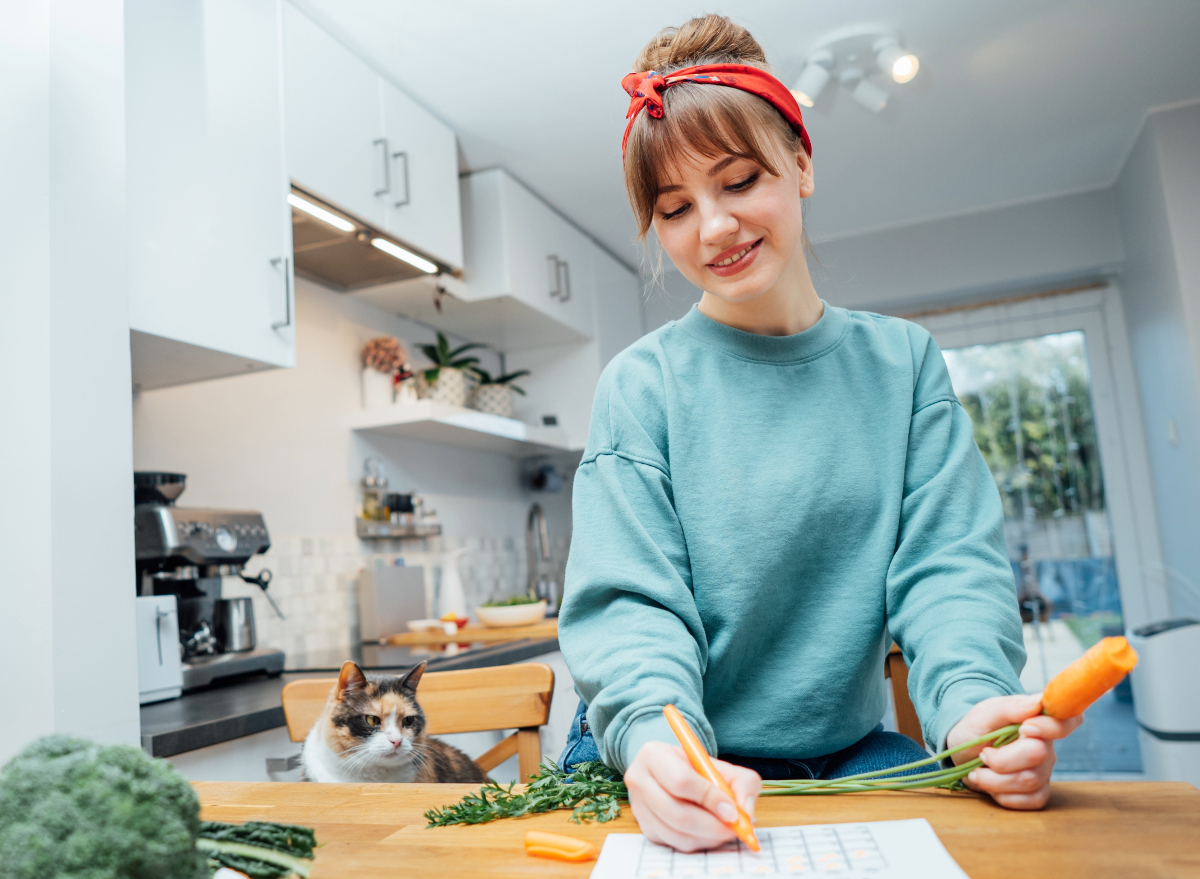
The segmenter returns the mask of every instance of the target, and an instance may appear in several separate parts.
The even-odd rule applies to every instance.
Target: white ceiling
[[[782,79],[793,82],[807,49],[835,28],[872,24],[897,31],[922,63],[918,77],[905,87],[885,82],[893,98],[882,114],[872,115],[831,86],[805,118],[813,140],[817,190],[807,222],[816,241],[1111,184],[1149,108],[1200,98],[1200,3],[1195,0],[823,0],[745,0],[723,10],[757,36]],[[628,99],[618,84],[645,42],[658,30],[711,9],[678,0],[582,2],[551,0],[426,2],[403,0],[293,0],[456,130],[469,168],[503,166],[630,264],[638,262],[632,217],[622,189],[619,145]]]

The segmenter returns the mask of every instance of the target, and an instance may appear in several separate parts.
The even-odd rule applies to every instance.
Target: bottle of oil
[[[364,468],[362,482],[362,519],[374,521],[387,521],[389,517],[384,498],[388,483],[385,473],[383,461],[377,458],[369,457],[364,462]]]

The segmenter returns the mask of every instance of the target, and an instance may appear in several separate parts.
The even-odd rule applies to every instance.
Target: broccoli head
[[[209,875],[205,857],[194,848],[199,826],[199,801],[192,787],[166,761],[152,759],[138,748],[122,745],[105,746],[66,736],[51,736],[35,741],[0,770],[0,876],[10,879],[198,879]]]

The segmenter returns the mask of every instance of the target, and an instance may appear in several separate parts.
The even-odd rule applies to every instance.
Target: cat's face
[[[344,664],[340,674],[333,703],[327,715],[326,744],[345,762],[354,767],[398,765],[413,758],[419,750],[415,744],[425,730],[425,717],[416,700],[416,689],[425,668],[424,661],[400,678],[395,676],[369,680],[355,663],[349,661]]]

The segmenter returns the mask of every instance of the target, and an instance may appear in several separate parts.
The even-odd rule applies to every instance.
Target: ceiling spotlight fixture
[[[805,65],[792,91],[798,103],[805,107],[812,107],[830,79],[830,69],[835,61],[831,52],[826,49],[819,49],[809,55],[805,62]]]
[[[851,27],[836,31],[821,41],[807,54],[799,77],[791,91],[802,107],[813,107],[831,79],[850,92],[856,102],[872,113],[880,113],[889,103],[889,94],[879,83],[882,73],[898,84],[907,83],[915,77],[919,68],[918,58],[903,47],[898,35],[881,31],[875,27]]]
[[[876,41],[874,47],[876,62],[880,70],[888,74],[896,83],[903,84],[912,80],[916,75],[919,69],[919,61],[917,57],[900,47],[897,39],[893,37],[885,37]]]
[[[376,237],[371,240],[371,244],[378,249],[394,257],[407,263],[420,270],[429,274],[437,274],[439,270],[435,264],[415,254],[387,239]]]
[[[889,95],[884,89],[867,79],[861,69],[856,67],[843,68],[839,75],[839,81],[842,86],[850,90],[855,101],[868,110],[874,113],[880,112],[887,106]]]
[[[888,92],[868,79],[864,78],[858,82],[852,93],[855,100],[866,109],[875,113],[881,112],[887,105],[889,97]]]
[[[291,192],[287,197],[287,201],[290,205],[331,226],[345,232],[352,232],[355,228],[354,224],[335,214]]]

